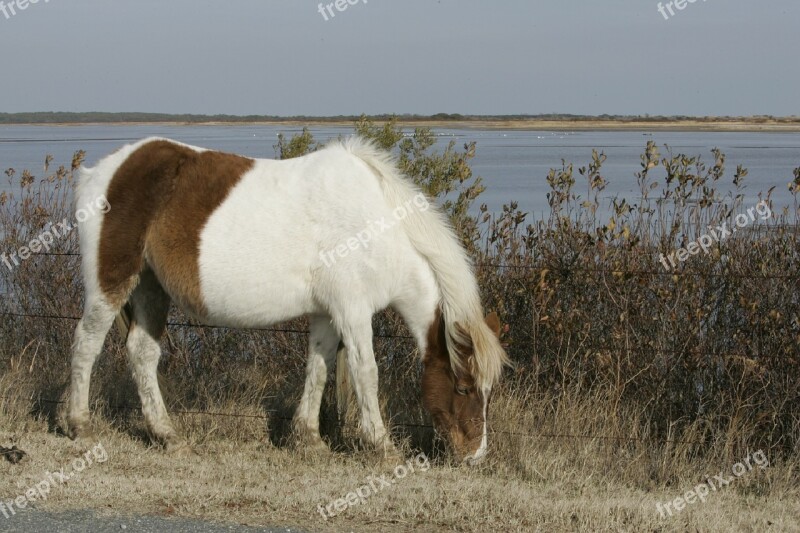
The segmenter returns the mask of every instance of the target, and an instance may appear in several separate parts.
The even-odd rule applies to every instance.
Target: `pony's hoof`
[[[71,440],[81,442],[90,441],[95,439],[95,434],[87,422],[83,422],[79,423],[68,423],[67,426],[66,434]]]
[[[391,465],[393,466],[403,462],[404,457],[399,451],[396,450],[392,451],[384,452],[382,459],[382,463],[387,465]]]
[[[376,448],[376,452],[379,462],[384,465],[394,466],[404,461],[404,457],[393,444],[390,443]]]
[[[312,435],[306,432],[300,434],[296,434],[293,440],[293,447],[300,452],[307,453],[314,455],[324,455],[330,453],[330,448],[322,439],[319,435]]]
[[[168,439],[165,444],[165,452],[169,455],[175,457],[187,458],[192,457],[200,457],[197,453],[187,441],[177,438],[172,439]]]
[[[329,447],[321,438],[316,441],[306,446],[306,450],[313,453],[318,454],[327,454],[331,452]]]

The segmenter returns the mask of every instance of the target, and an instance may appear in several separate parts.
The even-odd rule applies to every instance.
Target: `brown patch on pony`
[[[461,375],[456,375],[453,371],[446,343],[446,333],[441,311],[437,310],[435,318],[428,330],[426,353],[423,359],[422,393],[424,406],[431,416],[437,432],[447,439],[458,460],[475,453],[479,449],[483,433],[484,416],[483,411],[483,393],[476,385],[474,378],[466,371],[471,365],[465,364]],[[464,350],[467,356],[471,355],[468,350]]]
[[[118,169],[110,182],[106,196],[112,208],[104,217],[100,239],[98,273],[101,288],[112,305],[121,307],[128,299],[146,265],[150,267],[167,293],[185,309],[198,316],[203,316],[206,311],[200,289],[198,257],[200,234],[211,214],[218,208],[241,178],[254,164],[254,160],[235,155],[211,151],[201,152],[167,141],[153,141],[140,147],[130,155]]]

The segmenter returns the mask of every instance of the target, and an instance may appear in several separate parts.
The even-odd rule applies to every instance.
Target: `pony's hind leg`
[[[327,445],[322,441],[319,430],[319,420],[321,401],[328,375],[333,366],[340,339],[328,316],[315,316],[310,319],[310,331],[305,385],[303,395],[293,421],[293,430],[296,441],[299,445],[323,451],[328,451]]]
[[[87,298],[83,316],[77,325],[72,346],[70,395],[67,419],[68,433],[69,437],[73,439],[92,437],[89,427],[89,397],[91,373],[95,362],[102,348],[106,336],[113,323],[118,311],[109,304],[99,295],[87,294]]]
[[[168,451],[184,448],[186,443],[176,433],[166,409],[157,380],[157,367],[161,352],[159,341],[165,329],[170,300],[151,270],[147,268],[140,277],[140,281],[129,300],[132,315],[126,344],[129,362],[142,406],[143,414],[150,433],[157,439],[165,443]]]

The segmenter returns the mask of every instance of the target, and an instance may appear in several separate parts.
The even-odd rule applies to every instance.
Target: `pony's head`
[[[471,328],[456,325],[462,334],[457,355],[449,353],[446,327],[439,312],[436,317],[429,331],[422,378],[423,403],[431,416],[437,433],[447,441],[457,460],[473,465],[481,461],[487,452],[487,415],[492,386],[499,376],[502,366],[509,361],[499,342],[500,322],[495,312],[486,317],[484,322],[473,324]],[[460,364],[454,365],[452,357],[457,357]]]

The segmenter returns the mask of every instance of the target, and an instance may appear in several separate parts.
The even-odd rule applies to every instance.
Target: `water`
[[[677,152],[702,156],[708,165],[713,163],[710,150],[717,146],[727,155],[726,176],[720,186],[724,193],[733,189],[732,177],[737,164],[742,164],[751,171],[745,180],[745,207],[756,205],[758,193],[774,187],[775,207],[794,206],[786,185],[793,177],[793,169],[800,166],[800,133],[639,132],[609,131],[574,132],[512,131],[443,128],[435,130],[441,149],[453,139],[459,147],[470,141],[477,141],[477,154],[472,163],[474,173],[483,177],[487,189],[477,203],[486,203],[490,211],[498,212],[506,202],[517,201],[521,210],[533,213],[529,220],[538,218],[548,210],[546,177],[550,168],[560,168],[562,159],[575,164],[576,192],[585,194],[586,186],[576,169],[590,162],[593,147],[608,155],[602,174],[609,184],[602,193],[605,205],[601,207],[600,217],[607,216],[609,197],[619,195],[636,204],[640,196],[634,175],[640,168],[640,157],[649,139],[660,146],[668,144]],[[54,156],[53,165],[69,165],[75,151],[82,149],[87,152],[86,163],[90,166],[123,144],[153,135],[164,136],[188,143],[255,157],[274,157],[278,132],[288,137],[302,129],[297,127],[250,125],[204,126],[145,125],[81,125],[77,126],[0,126],[0,171],[11,167],[20,172],[27,168],[40,178],[46,154]],[[352,127],[311,127],[315,138],[322,142],[352,133]],[[0,191],[8,188],[8,182],[0,177]],[[658,168],[653,176],[664,176]],[[0,285],[0,297],[6,291]]]
[[[634,174],[640,169],[640,157],[649,139],[655,141],[664,155],[663,144],[669,144],[675,152],[702,156],[707,165],[713,164],[712,147],[720,148],[727,156],[726,175],[719,187],[724,191],[733,189],[732,176],[738,163],[750,170],[745,182],[745,205],[755,205],[758,192],[774,187],[773,198],[777,207],[794,205],[786,185],[793,177],[793,169],[800,166],[800,133],[642,132],[607,131],[572,132],[517,131],[443,128],[435,130],[441,147],[453,139],[459,147],[469,141],[477,141],[477,153],[472,165],[475,174],[483,177],[487,190],[479,199],[495,213],[508,201],[516,201],[523,210],[538,216],[547,210],[547,175],[550,168],[560,168],[562,159],[575,164],[578,193],[585,194],[586,186],[576,169],[589,164],[593,147],[608,155],[602,174],[609,184],[601,194],[606,203],[611,196],[619,195],[636,204],[640,195]],[[122,144],[152,135],[164,136],[188,143],[255,157],[275,157],[274,145],[279,132],[289,136],[300,131],[298,127],[251,125],[199,126],[151,125],[81,125],[77,126],[0,126],[0,168],[30,169],[35,175],[42,172],[45,154],[54,155],[54,165],[68,165],[74,152],[80,149],[87,151],[86,163],[90,165]],[[353,133],[352,127],[315,127],[310,129],[319,142]],[[0,189],[7,188],[7,182],[0,182]],[[654,176],[664,176],[660,169]]]

